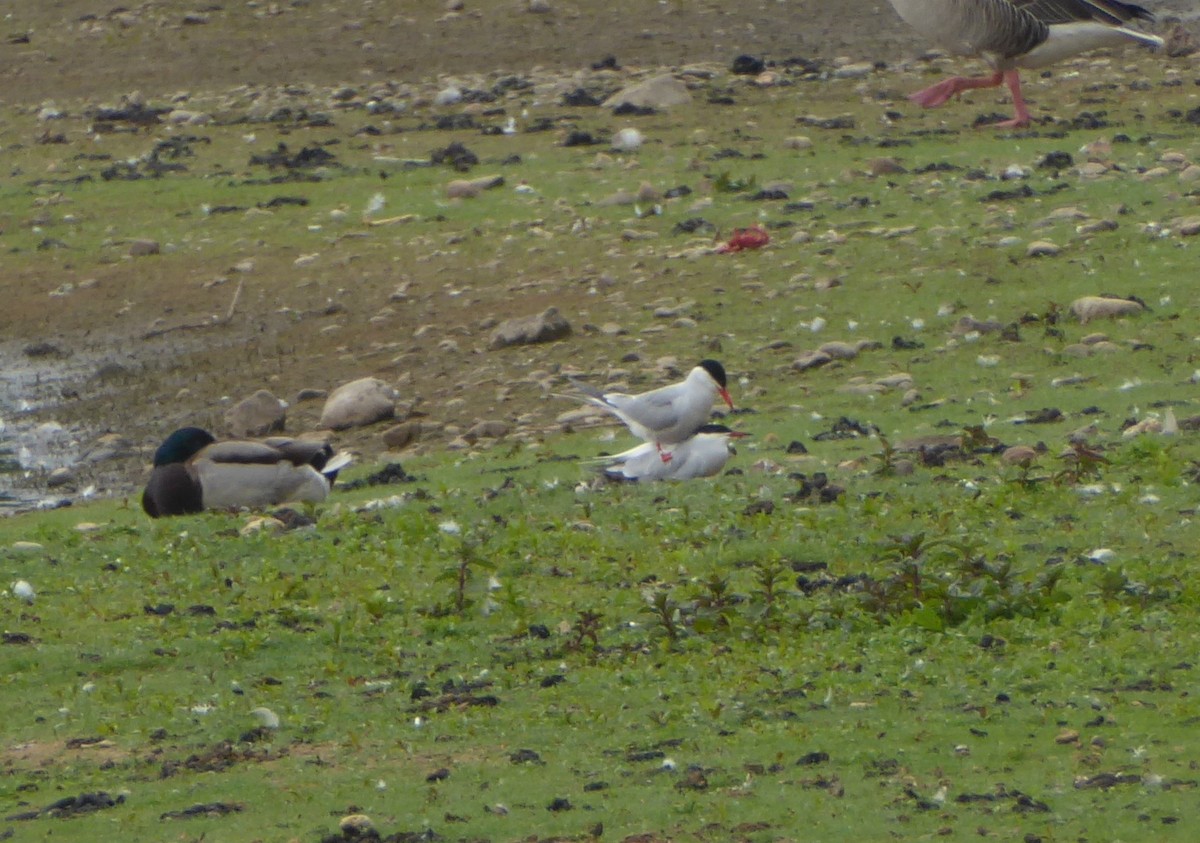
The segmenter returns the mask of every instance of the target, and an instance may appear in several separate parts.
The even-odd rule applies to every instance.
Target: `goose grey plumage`
[[[1019,69],[1038,69],[1083,52],[1133,42],[1160,49],[1164,43],[1160,37],[1126,26],[1136,20],[1153,21],[1153,15],[1141,6],[1116,0],[889,0],[902,19],[943,48],[957,54],[980,57],[994,69],[991,77],[953,77],[910,95],[910,100],[924,107],[938,106],[966,90],[1008,85],[1014,101],[1015,118],[992,126],[1008,128],[1028,126],[1032,120],[1020,88]]]

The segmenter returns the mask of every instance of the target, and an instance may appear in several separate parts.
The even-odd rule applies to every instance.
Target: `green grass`
[[[1179,474],[1153,477],[1160,504],[1137,503],[1145,466],[1179,461],[1179,444],[1122,448],[1102,479],[1130,487],[1091,501],[1069,484],[1020,485],[991,464],[956,466],[923,481],[858,474],[841,503],[746,516],[740,509],[763,494],[780,500],[795,481],[753,472],[690,485],[575,491],[583,469],[522,455],[461,462],[434,457],[409,465],[426,493],[395,508],[354,512],[358,491],[321,508],[317,530],[238,538],[239,518],[214,515],[147,524],[139,514],[110,504],[0,523],[5,546],[18,538],[41,541],[43,553],[5,556],[5,576],[28,578],[40,592],[32,608],[4,600],[4,628],[33,635],[35,643],[6,645],[3,694],[21,702],[7,722],[6,799],[14,811],[86,790],[128,794],[124,805],[67,821],[83,837],[117,829],[138,839],[162,833],[158,814],[206,802],[242,802],[246,810],[226,817],[176,821],[191,835],[317,837],[343,812],[364,811],[387,833],[430,828],[455,839],[580,835],[598,821],[616,838],[644,831],[689,837],[717,829],[767,841],[802,824],[819,839],[984,830],[1006,838],[1023,836],[1185,839],[1169,819],[1188,817],[1194,588],[1188,578],[1189,527],[1174,516],[1190,494]],[[924,599],[913,602],[905,584],[875,601],[854,589],[799,590],[792,565],[824,561],[831,576],[921,571]],[[239,742],[259,705],[278,713],[283,727],[262,742]],[[1076,783],[1102,773],[1150,777],[1112,790],[1081,788]],[[25,743],[52,748],[49,769],[19,760]],[[115,758],[100,750],[60,751],[70,738],[104,738]],[[979,573],[980,562],[1012,566],[1007,580]],[[106,526],[81,535],[70,524],[81,515]],[[1084,558],[1101,544],[1117,552],[1105,565]],[[1023,589],[1051,569],[1061,575],[1052,587]],[[691,765],[702,767],[705,790],[685,786]],[[727,583],[723,606],[705,607],[719,579]],[[541,761],[515,765],[509,757],[524,748]],[[924,548],[902,541],[898,534],[926,533]],[[650,610],[653,593],[665,595],[666,615]],[[829,760],[798,766],[798,759],[822,751]],[[162,617],[145,611],[166,602],[175,610]],[[450,777],[432,784],[424,778],[442,767]],[[574,810],[546,810],[559,797]],[[954,593],[961,613],[946,621]],[[1070,728],[1080,740],[1055,743]]]
[[[125,797],[116,807],[66,819],[3,820],[17,838],[321,840],[345,813],[368,813],[383,836],[430,829],[448,840],[585,839],[600,822],[607,840],[649,832],[661,839],[825,840],[989,836],[1007,840],[1188,840],[1194,811],[1196,587],[1194,583],[1196,435],[1123,437],[1124,422],[1171,409],[1181,420],[1196,414],[1193,245],[1146,229],[1192,214],[1194,198],[1175,175],[1139,179],[1168,148],[1196,157],[1197,141],[1147,93],[1108,107],[1132,141],[1113,145],[1114,172],[1095,180],[1036,168],[1047,152],[1077,150],[1097,134],[1050,125],[1031,137],[919,134],[916,129],[969,122],[974,106],[958,105],[890,127],[853,82],[738,91],[738,107],[699,106],[636,123],[653,141],[633,162],[560,146],[553,132],[520,137],[523,164],[499,167],[512,138],[467,136],[468,145],[510,184],[465,203],[444,200],[448,169],[421,168],[379,179],[368,145],[346,141],[346,126],[288,134],[260,126],[252,148],[242,126],[213,128],[189,175],[130,183],[85,182],[66,191],[77,226],[50,226],[71,248],[39,253],[30,202],[50,189],[10,183],[0,191],[6,253],[16,272],[103,272],[122,261],[121,239],[150,235],[174,246],[150,273],[161,284],[181,279],[173,321],[214,306],[198,285],[252,251],[260,263],[247,292],[269,337],[213,378],[232,393],[273,374],[289,389],[289,358],[359,367],[405,353],[417,324],[459,329],[465,349],[481,343],[480,315],[515,298],[527,310],[568,301],[575,324],[619,321],[630,332],[617,341],[580,329],[569,344],[439,358],[425,406],[466,395],[484,412],[552,418],[571,404],[544,397],[536,371],[624,368],[635,389],[659,383],[651,367],[658,356],[720,356],[735,376],[736,425],[753,433],[725,477],[681,485],[591,488],[579,458],[626,446],[592,431],[519,436],[491,447],[405,458],[416,484],[334,494],[310,531],[239,536],[245,517],[219,514],[149,523],[133,498],[0,521],[0,584],[25,578],[39,593],[33,605],[0,599],[0,697],[4,708],[2,817],[94,790]],[[279,326],[331,298],[346,302],[353,321],[376,310],[403,277],[413,285],[398,326],[309,351]],[[313,184],[247,185],[249,152],[337,138],[342,169]],[[1047,444],[1027,473],[984,448],[932,465],[893,445],[979,426],[1002,444]],[[772,248],[736,255],[686,254],[712,237],[674,234],[676,222],[700,214],[724,232],[762,220],[772,228]],[[711,207],[689,212],[704,178],[788,182],[802,210],[715,192]],[[1138,318],[1082,326],[1063,311],[1076,296],[1134,292],[1151,307]],[[643,181],[698,190],[651,218],[594,203]],[[796,355],[829,339],[878,341],[854,360],[796,373]],[[387,154],[418,159],[459,136],[420,130],[408,117]],[[1102,460],[1078,470],[1060,456],[1068,433],[1093,421]],[[295,192],[311,204],[264,214],[203,215],[202,204],[250,205]],[[367,229],[355,221],[376,191],[413,222]],[[902,388],[864,396],[843,387],[906,371],[921,396],[904,403]],[[1074,219],[1038,224],[1066,205],[1119,224],[1114,231],[1081,235]],[[1016,333],[955,337],[950,329],[963,314],[1016,326]],[[846,491],[832,504],[793,495],[817,471]],[[690,300],[694,329],[653,317],[653,302]],[[164,820],[162,814],[216,801],[243,806],[227,816]],[[798,126],[798,114],[855,114],[852,131]],[[1062,349],[1100,331],[1118,350],[1077,359]],[[884,435],[818,440],[843,415]],[[873,178],[869,161],[895,154],[910,172]],[[1069,118],[1081,83],[1064,79],[1052,90]],[[44,172],[58,151],[31,145],[25,172]],[[280,716],[279,731],[252,735],[258,706]],[[121,135],[104,148],[141,155],[149,140]],[[1033,238],[1064,247],[1057,258],[1025,257]],[[598,132],[624,123],[599,112],[578,122]],[[783,136],[811,134],[812,150],[783,151]],[[1059,423],[1021,423],[1046,407],[1062,411]],[[1010,163],[1033,169],[1021,182],[996,178]],[[1190,92],[1162,87],[1172,107],[1189,108]],[[361,510],[368,498],[395,494],[399,505]],[[539,192],[521,199],[508,188],[523,177]],[[1027,184],[1034,197],[985,199]],[[339,228],[328,213],[344,203],[352,220]],[[511,383],[508,402],[478,397]],[[882,75],[871,90],[914,81]],[[940,161],[959,169],[916,173]],[[713,158],[732,145],[744,158]]]

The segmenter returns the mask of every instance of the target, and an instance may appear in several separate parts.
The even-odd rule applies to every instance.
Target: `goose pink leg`
[[[968,90],[997,87],[1003,82],[1007,84],[1011,92],[1016,113],[1014,119],[993,124],[988,124],[988,128],[1020,128],[1030,125],[1031,117],[1021,91],[1019,75],[1017,70],[999,71],[988,77],[953,77],[910,95],[909,100],[923,107],[936,107]]]

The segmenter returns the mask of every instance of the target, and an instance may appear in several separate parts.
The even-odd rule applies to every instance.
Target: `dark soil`
[[[232,88],[237,85],[358,83],[375,79],[414,80],[455,73],[527,70],[531,67],[577,69],[613,57],[619,65],[665,66],[702,61],[730,62],[743,53],[769,61],[847,55],[859,60],[896,60],[904,52],[923,48],[883,0],[747,0],[743,2],[627,0],[604,3],[579,0],[552,0],[549,14],[529,13],[523,0],[466,0],[463,11],[448,14],[444,0],[413,2],[308,2],[206,4],[170,1],[136,4],[98,4],[89,0],[63,0],[51,3],[17,3],[6,21],[0,51],[0,87],[9,103],[39,103],[46,99],[106,98],[137,89],[149,95],[184,90]]]

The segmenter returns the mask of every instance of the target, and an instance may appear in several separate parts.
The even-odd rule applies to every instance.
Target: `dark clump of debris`
[[[115,807],[125,801],[125,796],[112,797],[106,792],[101,791],[93,793],[86,793],[61,799],[40,810],[27,811],[7,816],[6,820],[20,821],[44,818],[58,818],[69,817]]]
[[[419,478],[406,472],[400,463],[389,463],[378,471],[364,478],[360,478],[346,483],[338,483],[338,489],[351,490],[373,486],[416,482]]]
[[[479,158],[462,143],[455,141],[444,148],[431,152],[431,164],[436,165],[446,164],[459,172],[465,172],[479,163]]]
[[[321,147],[314,145],[305,147],[295,154],[290,153],[286,144],[281,142],[277,146],[275,150],[259,155],[252,155],[249,162],[250,166],[266,166],[270,169],[284,168],[289,170],[300,169],[309,169],[332,164],[337,160],[334,155]]]

